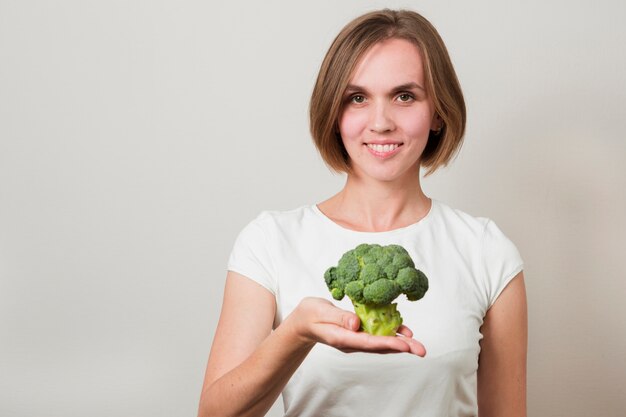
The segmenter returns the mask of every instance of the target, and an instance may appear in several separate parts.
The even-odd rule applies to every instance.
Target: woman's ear
[[[439,134],[443,128],[444,124],[443,120],[438,113],[435,113],[431,122],[431,126],[430,130],[434,132],[435,134]]]

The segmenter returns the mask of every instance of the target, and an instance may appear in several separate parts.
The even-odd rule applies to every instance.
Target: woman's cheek
[[[359,139],[361,134],[365,129],[367,125],[367,117],[363,112],[345,111],[340,120],[339,126],[342,139],[347,140]]]
[[[430,131],[432,117],[431,117],[425,112],[406,112],[406,113],[398,115],[398,123],[401,127],[404,133],[409,137],[418,138],[425,137],[427,138]]]

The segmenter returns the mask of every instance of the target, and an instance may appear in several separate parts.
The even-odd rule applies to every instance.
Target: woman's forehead
[[[423,86],[423,62],[419,49],[411,42],[403,39],[393,38],[375,44],[365,52],[359,60],[351,77],[349,84],[362,86],[371,85],[401,85],[413,82]]]

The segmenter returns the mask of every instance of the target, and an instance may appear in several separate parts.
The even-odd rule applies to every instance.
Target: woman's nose
[[[383,103],[380,103],[371,107],[372,113],[370,119],[370,129],[372,132],[381,133],[390,131],[394,130],[395,126],[393,119],[390,114],[390,110],[387,105]]]

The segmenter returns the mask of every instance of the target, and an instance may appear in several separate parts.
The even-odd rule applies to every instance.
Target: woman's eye
[[[365,102],[365,97],[361,95],[355,95],[351,97],[351,102],[357,104],[361,104]]]
[[[412,100],[413,98],[414,97],[410,94],[406,93],[403,93],[398,96],[398,100],[402,102],[408,102]]]

